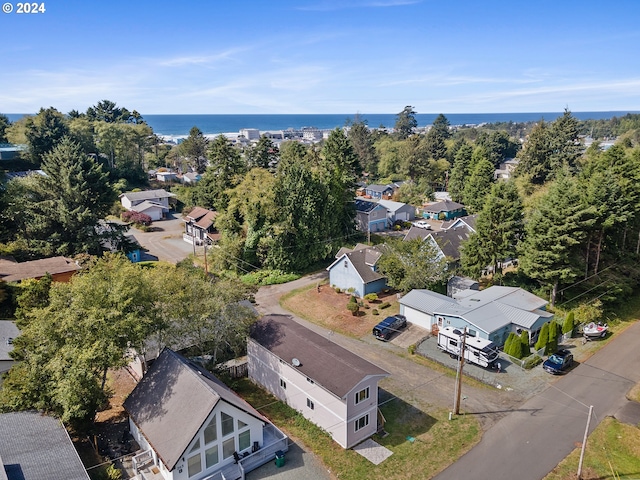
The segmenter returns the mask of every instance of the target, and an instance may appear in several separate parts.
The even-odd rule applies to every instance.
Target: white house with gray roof
[[[244,479],[244,474],[275,458],[276,451],[286,451],[288,447],[288,438],[256,410],[206,370],[169,349],[164,349],[125,402],[124,406],[129,415],[131,434],[143,450],[132,459],[136,470],[144,472],[144,478],[150,480],[165,480]]]
[[[125,209],[147,214],[155,221],[163,218],[170,209],[169,199],[176,196],[174,193],[168,192],[163,189],[156,189],[137,192],[125,192],[119,196],[122,205]]]
[[[503,345],[510,332],[520,333],[524,330],[528,331],[532,342],[536,339],[543,324],[551,320],[553,315],[545,310],[547,301],[522,289],[515,287],[493,286],[481,291],[471,290],[457,294],[456,299],[427,290],[412,290],[400,300],[400,313],[406,316],[407,320],[423,328],[433,331],[446,326],[452,326],[461,330],[466,326],[471,335],[490,340],[499,345]]]
[[[288,316],[280,315],[268,315],[253,326],[247,348],[249,377],[331,435],[334,440],[344,448],[350,448],[368,438],[378,430],[378,382],[390,374],[386,371],[298,323]]]

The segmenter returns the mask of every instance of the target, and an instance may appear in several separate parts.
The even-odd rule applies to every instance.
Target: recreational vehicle
[[[466,361],[485,367],[491,366],[498,358],[498,349],[494,343],[486,339],[467,335],[465,346],[465,350],[464,357]],[[453,356],[459,356],[462,343],[462,338],[463,332],[450,326],[448,326],[439,330],[438,335],[438,347]]]

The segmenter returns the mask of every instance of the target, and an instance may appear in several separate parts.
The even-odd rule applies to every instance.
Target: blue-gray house
[[[377,272],[376,264],[382,255],[382,253],[379,247],[370,247],[366,245],[359,244],[352,250],[344,248],[340,250],[336,256],[336,260],[327,268],[329,275],[330,285],[344,290],[352,292],[359,297],[363,297],[370,293],[377,293],[386,288],[386,277]]]
[[[424,218],[440,220],[450,220],[467,215],[464,205],[448,200],[443,200],[441,201],[432,203],[424,206],[422,214]]]
[[[384,198],[386,199],[390,199],[394,192],[394,189],[392,185],[383,185],[371,184],[365,188],[366,195],[372,198],[376,199],[380,199]]]
[[[354,203],[356,214],[356,226],[359,231],[366,232],[375,232],[387,230],[387,209],[376,202],[356,199]]]

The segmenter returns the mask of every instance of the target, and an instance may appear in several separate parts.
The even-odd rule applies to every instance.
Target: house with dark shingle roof
[[[449,220],[466,215],[466,213],[464,205],[448,200],[442,200],[442,201],[431,203],[423,206],[422,211],[422,216],[428,219],[445,220]]]
[[[215,211],[209,210],[202,207],[195,207],[193,210],[184,216],[185,228],[185,232],[182,238],[189,243],[195,243],[196,245],[211,244],[220,239],[221,235],[215,228],[214,223],[218,213]]]
[[[0,479],[7,480],[89,480],[89,477],[67,432],[60,420],[34,411],[25,411],[0,414]]]
[[[381,248],[376,246],[372,247],[363,244],[359,244],[352,250],[345,248],[341,248],[335,260],[327,269],[329,273],[329,282],[332,287],[336,287],[346,291],[351,291],[357,296],[362,297],[370,293],[376,293],[386,288],[386,277],[380,274],[376,269],[376,265],[382,254]]]
[[[244,478],[244,474],[275,458],[275,452],[288,450],[288,438],[255,409],[206,370],[166,347],[126,400],[124,406],[129,416],[131,434],[143,450],[132,459],[136,471],[150,470],[161,475],[164,480],[198,480],[213,478],[216,473],[221,472],[227,480]]]
[[[370,197],[376,199],[390,199],[394,192],[394,187],[391,185],[382,185],[372,184],[365,187],[365,194]]]
[[[378,396],[378,382],[390,374],[386,371],[298,323],[285,315],[269,315],[264,317],[252,327],[247,349],[249,377],[331,435],[334,440],[344,448],[351,448],[377,432],[379,425]]]

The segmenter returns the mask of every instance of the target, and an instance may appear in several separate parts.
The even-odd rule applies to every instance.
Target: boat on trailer
[[[605,337],[608,331],[608,326],[605,322],[605,324],[593,322],[591,322],[583,327],[583,333],[584,337],[588,340],[597,338],[601,338]]]

